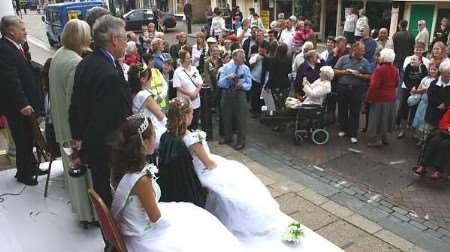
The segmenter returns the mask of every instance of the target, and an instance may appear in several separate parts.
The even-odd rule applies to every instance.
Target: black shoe
[[[242,150],[245,146],[245,144],[238,144],[234,146],[234,149],[237,150]]]
[[[37,175],[39,176],[48,174],[48,170],[43,170],[39,168],[37,170]]]
[[[219,143],[220,145],[227,144],[231,143],[233,141],[229,140],[227,140],[223,139],[219,141]]]
[[[20,177],[19,176],[18,181],[24,184],[29,186],[33,186],[38,185],[38,183],[37,179],[33,178],[28,178]]]

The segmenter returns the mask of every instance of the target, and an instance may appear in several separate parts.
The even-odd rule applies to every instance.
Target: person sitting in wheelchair
[[[320,77],[311,84],[305,77],[303,80],[303,89],[305,96],[300,98],[303,99],[302,105],[318,105],[322,106],[324,101],[326,97],[331,91],[331,81],[334,77],[334,73],[333,69],[329,66],[324,66],[320,68]]]
[[[426,173],[426,168],[431,167],[435,169],[431,174],[431,178],[435,180],[442,178],[443,169],[449,165],[450,158],[450,108],[448,108],[446,112],[440,121],[438,130],[431,134],[425,142],[424,148],[418,163],[414,170],[416,174],[423,175]]]

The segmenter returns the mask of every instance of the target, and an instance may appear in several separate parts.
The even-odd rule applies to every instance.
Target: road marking
[[[315,168],[315,169],[320,171],[324,171],[324,169],[316,165],[314,165],[313,168]]]
[[[380,195],[378,194],[376,194],[373,196],[369,198],[371,199],[367,200],[367,203],[371,203],[375,201],[380,198]]]
[[[349,151],[356,153],[360,153],[363,151],[356,149],[352,148],[348,148]]]
[[[44,42],[38,39],[33,37],[32,35],[28,35],[27,37],[27,41],[44,50],[50,52],[52,52],[52,50],[50,46],[49,46]]]
[[[406,160],[398,160],[396,161],[391,161],[390,160],[389,165],[396,165],[406,163]]]

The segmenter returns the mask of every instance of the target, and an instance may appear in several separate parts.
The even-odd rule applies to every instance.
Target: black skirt
[[[168,132],[165,132],[161,138],[159,148],[158,183],[161,189],[161,202],[190,202],[200,207],[204,207],[207,194],[206,190],[203,188],[195,172],[190,152],[180,137],[174,136]]]

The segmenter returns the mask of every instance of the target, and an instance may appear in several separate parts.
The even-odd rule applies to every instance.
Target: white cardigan
[[[329,80],[321,81],[319,77],[317,80],[316,80],[311,84],[304,84],[303,90],[306,94],[306,98],[303,102],[303,104],[315,104],[322,105],[325,97],[327,94],[331,92],[331,84]]]

